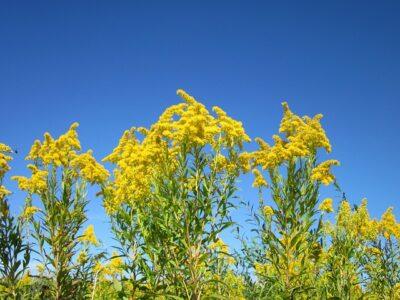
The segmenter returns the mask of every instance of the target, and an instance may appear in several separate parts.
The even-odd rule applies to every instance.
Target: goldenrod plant
[[[114,178],[103,191],[105,208],[111,218],[115,235],[121,244],[120,252],[124,257],[128,279],[132,288],[130,296],[134,296],[138,290],[145,290],[151,295],[160,295],[178,297],[186,299],[200,299],[206,292],[206,288],[212,280],[218,285],[211,275],[212,257],[209,246],[216,241],[221,233],[232,225],[229,214],[236,188],[236,180],[240,173],[248,168],[248,161],[240,155],[243,143],[250,141],[240,122],[231,118],[219,107],[212,108],[215,114],[211,114],[204,106],[182,90],[178,90],[178,94],[185,102],[169,107],[149,129],[141,128],[134,128],[125,132],[116,148],[105,160],[115,164]],[[138,132],[143,136],[143,140],[137,137]]]
[[[78,267],[74,262],[78,250],[84,241],[85,234],[81,237],[83,226],[86,220],[86,208],[88,201],[86,197],[86,184],[100,184],[108,178],[108,171],[94,159],[91,151],[80,153],[81,147],[76,130],[78,124],[74,123],[66,133],[55,140],[49,133],[45,133],[43,142],[36,139],[26,159],[33,162],[27,166],[31,172],[31,177],[17,176],[13,177],[18,183],[20,189],[28,193],[24,215],[25,218],[29,218],[33,226],[33,236],[36,241],[43,268],[41,275],[49,277],[51,284],[49,288],[54,299],[76,299],[81,293],[81,287],[86,284],[79,277]],[[36,201],[38,206],[33,206]],[[82,258],[78,255],[77,260]]]
[[[377,227],[368,228],[368,232],[373,232],[375,238],[372,241],[368,246],[369,246],[363,254],[365,266],[365,275],[367,279],[366,292],[374,297],[378,298],[381,297],[385,299],[400,299],[400,250],[399,246],[400,236],[400,225],[397,221],[393,213],[393,208],[389,207],[382,216],[380,221]]]
[[[330,153],[331,145],[320,122],[322,115],[317,115],[313,118],[298,116],[291,111],[287,103],[283,103],[284,113],[279,130],[280,135],[273,135],[274,144],[271,146],[260,138],[256,138],[259,148],[250,154],[252,163],[254,178],[253,186],[259,190],[259,213],[255,215],[258,222],[257,232],[259,239],[254,248],[244,247],[246,253],[256,277],[257,288],[254,292],[257,297],[267,298],[288,299],[307,297],[316,293],[315,286],[319,270],[318,265],[322,249],[320,241],[322,220],[318,207],[320,186],[332,184],[336,180],[330,170],[332,166],[340,164],[335,160],[328,160],[320,163],[317,158],[318,150],[323,149]],[[271,192],[267,204],[263,199],[263,192],[264,188],[269,188]],[[321,205],[323,210],[330,210],[331,202],[326,201]]]
[[[25,294],[24,287],[29,281],[28,265],[30,261],[30,256],[31,250],[28,243],[23,234],[23,221],[12,216],[7,198],[12,193],[3,186],[3,180],[5,175],[10,169],[9,162],[12,158],[10,155],[12,151],[10,147],[4,144],[0,143],[0,297],[3,299],[21,299]]]

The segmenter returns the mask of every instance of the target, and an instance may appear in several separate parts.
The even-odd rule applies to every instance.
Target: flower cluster
[[[252,171],[255,178],[254,179],[252,186],[256,188],[265,187],[269,186],[268,185],[267,182],[261,173],[258,169],[255,169]]]
[[[22,218],[26,220],[28,220],[37,212],[41,210],[38,207],[34,206],[26,206],[22,214]]]
[[[10,147],[2,143],[0,143],[0,178],[2,178],[6,172],[10,170],[10,167],[8,163],[11,159],[12,161],[12,157],[7,154],[12,152]]]
[[[263,207],[263,212],[264,216],[269,217],[273,216],[274,215],[274,211],[272,207],[267,205]]]
[[[81,265],[85,264],[88,260],[88,254],[86,250],[83,250],[79,252],[77,256],[77,262]]]
[[[94,227],[93,225],[89,225],[85,230],[79,240],[84,243],[89,244],[96,246],[99,246],[100,244],[95,234]]]
[[[113,276],[119,274],[123,271],[122,268],[124,263],[122,259],[118,254],[117,252],[113,252],[111,258],[107,264],[103,264],[99,262],[97,262],[93,269],[93,271],[101,277],[108,276]]]
[[[333,200],[331,198],[327,198],[323,200],[319,207],[320,210],[324,212],[329,213],[333,212]]]
[[[228,264],[234,264],[235,260],[229,253],[229,248],[226,244],[221,238],[217,238],[217,240],[209,245],[209,249],[218,253],[218,257],[221,259],[225,259]]]
[[[71,166],[76,173],[76,176],[81,176],[91,183],[101,183],[105,181],[109,177],[109,173],[103,166],[96,162],[96,161],[92,154],[91,149],[85,153],[76,156],[71,162]]]
[[[68,131],[60,136],[58,139],[54,139],[49,133],[45,133],[43,143],[36,139],[26,159],[35,161],[44,165],[64,166],[65,167],[69,166],[71,161],[76,158],[78,152],[81,148],[76,129],[80,125],[76,122],[70,126]]]
[[[361,205],[353,210],[352,209],[348,201],[342,201],[339,207],[338,213],[336,218],[337,222],[337,227],[339,231],[344,232],[353,239],[358,238],[364,240],[372,240],[376,239],[379,233],[380,229],[380,225],[378,221],[370,218],[367,208],[367,200],[363,198]]]
[[[334,182],[335,178],[333,174],[332,174],[330,170],[332,166],[337,166],[339,165],[339,161],[335,160],[328,160],[323,162],[318,165],[312,170],[311,179],[313,180],[322,182],[324,185],[328,185]]]
[[[37,166],[30,164],[28,166],[32,174],[30,178],[29,178],[22,176],[13,176],[12,179],[17,181],[20,189],[23,190],[27,191],[32,194],[36,193],[39,194],[45,193],[47,189],[47,183],[48,171],[46,170],[40,170]]]
[[[10,194],[10,191],[6,189],[3,185],[0,185],[0,199],[2,199],[6,196]]]
[[[26,159],[32,160],[34,164],[29,164],[28,167],[32,173],[31,177],[19,176],[14,176],[11,178],[17,181],[20,189],[27,191],[32,194],[41,194],[45,192],[47,187],[49,165],[55,168],[62,167],[66,170],[69,170],[76,178],[80,177],[92,184],[104,182],[109,176],[108,172],[101,164],[97,163],[93,156],[91,151],[84,153],[79,153],[81,148],[76,129],[79,123],[75,123],[70,126],[68,131],[57,139],[53,139],[49,133],[45,133],[43,143],[36,139]]]
[[[283,139],[280,135],[273,135],[274,144],[273,147],[260,138],[257,138],[256,141],[259,145],[259,149],[252,154],[255,165],[260,165],[264,170],[271,169],[279,166],[285,162],[296,158],[305,157],[315,153],[320,148],[322,148],[329,152],[331,151],[331,145],[320,122],[323,115],[319,114],[312,118],[307,116],[301,117],[298,116],[293,113],[286,102],[283,103],[284,113],[280,127],[279,132],[285,135]]]
[[[167,108],[161,115],[159,119],[150,129],[140,128],[133,128],[124,132],[117,146],[110,155],[102,160],[117,164],[114,173],[114,182],[105,189],[105,207],[108,213],[112,214],[118,206],[124,203],[134,203],[149,196],[151,181],[163,163],[167,163],[169,168],[173,170],[177,156],[184,148],[188,153],[191,149],[209,146],[217,153],[213,164],[219,171],[224,170],[231,172],[239,168],[243,169],[247,168],[247,162],[241,157],[235,157],[234,162],[232,157],[227,157],[221,154],[223,149],[228,150],[237,147],[241,148],[243,143],[251,140],[245,132],[241,123],[231,118],[220,108],[214,107],[215,117],[204,106],[182,90],[178,90],[178,94],[185,102]],[[142,135],[144,139],[139,139],[138,134]]]
[[[10,171],[10,167],[8,163],[12,160],[12,156],[7,155],[12,152],[11,148],[8,146],[2,143],[0,143],[0,199],[3,199],[6,195],[10,194],[10,190],[9,192],[1,183],[4,176],[6,172]]]
[[[117,165],[114,171],[114,182],[108,186],[103,193],[106,198],[104,204],[106,210],[109,214],[113,213],[115,209],[123,203],[128,203],[135,200],[144,198],[149,193],[151,177],[161,163],[163,149],[165,149],[165,144],[161,141],[147,139],[147,133],[142,131],[146,136],[142,142],[137,138],[136,134],[140,129],[133,128],[130,130],[125,131],[117,146],[110,155],[103,159],[103,161],[108,161]]]
[[[393,235],[396,239],[400,240],[400,224],[398,223],[397,222],[395,217],[393,213],[393,208],[389,207],[384,213],[381,218],[380,226],[380,230],[386,239],[389,239]]]
[[[293,113],[286,102],[283,103],[284,115],[280,127],[279,132],[285,134],[289,142],[288,149],[296,156],[305,156],[319,148],[324,148],[327,152],[331,152],[331,146],[329,140],[326,135],[324,130],[321,125],[320,121],[322,118],[322,114],[318,114],[312,118],[305,116],[301,118]]]

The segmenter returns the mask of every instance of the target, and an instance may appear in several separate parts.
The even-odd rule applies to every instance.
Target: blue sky
[[[277,130],[281,116],[281,102],[286,99],[296,113],[312,115],[324,113],[323,123],[333,145],[332,157],[341,161],[341,167],[336,169],[337,178],[351,202],[357,203],[364,197],[368,198],[371,214],[379,217],[388,206],[399,206],[400,161],[398,157],[400,124],[398,117],[400,94],[400,3],[396,1],[359,2],[349,1],[273,1],[181,1],[3,1],[0,10],[0,140],[19,150],[13,162],[11,175],[27,174],[25,157],[34,139],[41,138],[45,130],[56,136],[63,133],[74,120],[80,122],[79,135],[84,149],[92,149],[99,160],[112,150],[124,130],[133,126],[150,126],[165,108],[179,101],[174,91],[182,87],[209,107],[217,105],[242,122],[251,137],[260,136],[268,140]],[[93,198],[89,207],[89,222],[96,225],[99,236],[106,239],[107,219],[101,206],[101,199]],[[251,178],[243,177],[240,196],[256,203],[256,193],[250,189]],[[10,198],[14,211],[22,205],[24,194],[17,192]],[[336,203],[341,199],[331,190],[327,190],[334,198]],[[238,211],[234,215],[242,221],[244,212]],[[15,183],[7,181],[8,188],[15,190]]]

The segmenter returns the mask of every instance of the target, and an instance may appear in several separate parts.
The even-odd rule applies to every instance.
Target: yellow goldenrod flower
[[[29,220],[34,214],[40,210],[38,207],[32,206],[27,206],[27,208],[26,206],[22,215],[22,218],[26,220]]]
[[[374,241],[378,237],[380,230],[381,226],[378,221],[370,219],[370,217],[367,208],[367,200],[363,199],[361,205],[353,210],[351,208],[350,204],[346,201],[342,201],[339,207],[337,217],[336,216],[337,222],[336,226],[339,230],[344,232],[353,239],[356,239],[360,241]]]
[[[269,217],[273,216],[274,215],[274,211],[272,207],[267,205],[263,207],[263,212],[264,216]]]
[[[367,253],[374,255],[380,255],[382,254],[380,249],[376,247],[368,247],[366,250]]]
[[[45,270],[45,266],[42,264],[37,264],[36,267],[37,271],[39,274],[43,274]]]
[[[11,192],[8,190],[2,185],[0,185],[0,199],[2,199],[6,196],[10,194]]]
[[[63,166],[65,167],[69,165],[72,159],[74,159],[76,155],[76,151],[79,151],[81,148],[76,129],[80,125],[75,122],[70,127],[68,131],[60,136],[58,139],[54,139],[49,133],[44,133],[44,140],[42,143],[37,139],[32,146],[30,151],[26,159],[29,160],[39,160],[45,165]]]
[[[229,253],[229,248],[221,238],[218,238],[217,241],[214,242],[209,245],[209,249],[217,252],[220,259],[224,259],[226,262],[226,263],[231,265],[235,263],[235,259]]]
[[[284,138],[277,135],[273,135],[274,145],[271,146],[261,139],[257,137],[256,141],[259,145],[259,150],[252,153],[252,157],[256,166],[257,165],[262,166],[263,169],[272,169],[277,167],[284,163],[284,162],[293,160],[299,157],[306,157],[316,152],[320,148],[324,148],[327,152],[331,152],[331,145],[322,127],[320,122],[322,115],[316,115],[313,119],[306,116],[300,117],[294,114],[289,108],[288,104],[284,101],[283,105],[284,111],[284,115],[282,119],[279,132],[285,134]],[[326,177],[323,183],[327,182]]]
[[[209,245],[209,249],[212,250],[216,250],[216,249],[222,252],[228,253],[229,252],[229,248],[228,247],[221,238],[218,238],[217,240]]]
[[[76,156],[71,162],[71,166],[76,169],[76,175],[78,176],[80,175],[90,183],[94,184],[95,183],[101,183],[107,180],[109,176],[108,172],[102,165],[98,163],[92,155],[92,151],[90,150],[85,153]]]
[[[123,271],[122,268],[124,263],[123,262],[122,258],[118,256],[118,253],[114,252],[112,253],[112,257],[110,261],[105,268],[105,272],[109,275],[117,274],[122,272]]]
[[[294,114],[289,108],[288,104],[284,101],[283,106],[284,112],[280,127],[279,132],[285,135],[284,138],[277,135],[273,135],[274,145],[271,146],[260,138],[256,138],[256,141],[259,145],[259,150],[252,153],[252,158],[255,165],[260,166],[265,170],[269,169],[273,169],[281,165],[285,162],[292,161],[300,157],[305,157],[313,154],[320,148],[324,148],[327,152],[331,152],[331,145],[320,122],[322,117],[320,114],[312,118],[306,116],[300,117]],[[324,177],[322,183],[326,184],[331,179]]]
[[[232,265],[234,265],[236,261],[234,257],[230,256],[227,256],[226,259],[227,264]]]
[[[81,242],[94,245],[95,246],[99,246],[100,244],[95,234],[94,227],[93,225],[89,225],[83,233],[83,234],[79,239]]]
[[[250,171],[251,169],[251,157],[252,157],[251,153],[245,152],[243,152],[239,155],[237,164],[238,164],[243,173],[246,173]]]
[[[332,166],[336,166],[340,163],[336,160],[328,160],[326,161],[321,163],[312,170],[311,179],[313,180],[322,182],[324,185],[328,185],[332,183],[335,179],[334,175],[330,173],[330,169]]]
[[[395,299],[400,299],[400,283],[396,283],[393,288],[393,291]]]
[[[11,148],[9,146],[2,143],[0,143],[0,152],[10,153],[11,152]]]
[[[229,162],[227,158],[223,155],[221,154],[217,154],[214,159],[214,167],[216,171],[220,171],[225,170]]]
[[[77,261],[80,265],[85,264],[87,262],[88,258],[87,252],[85,251],[80,251],[78,254]]]
[[[32,194],[36,193],[40,194],[46,191],[47,187],[47,181],[48,171],[39,169],[34,165],[29,164],[28,167],[31,171],[33,175],[29,178],[28,178],[24,176],[15,176],[11,177],[12,180],[16,180],[18,183],[19,188],[28,192]]]
[[[3,180],[3,178],[6,172],[8,172],[11,168],[8,163],[12,158],[11,156],[7,155],[7,154],[12,152],[10,147],[4,144],[0,143],[0,201],[1,201],[8,195],[12,193],[10,191],[6,189],[6,187],[1,184]],[[8,208],[7,211],[1,212],[5,214],[8,213]],[[4,211],[6,206],[3,207]]]
[[[104,268],[103,264],[102,263],[98,261],[98,263],[97,261],[93,268],[93,271],[98,274],[102,272],[103,272]]]
[[[393,236],[397,239],[400,239],[400,224],[398,224],[395,217],[393,213],[393,207],[389,207],[384,213],[381,218],[380,225],[382,234],[383,234],[386,239],[390,239],[391,236]]]
[[[29,272],[26,272],[21,278],[18,283],[19,286],[21,287],[30,285],[32,281],[31,282],[31,278]]]
[[[10,170],[10,166],[9,166],[8,162],[12,160],[12,157],[6,154],[8,154],[12,152],[12,151],[10,147],[2,143],[0,143],[0,179],[3,178],[4,174]]]
[[[379,233],[379,223],[375,220],[371,220],[367,207],[367,200],[363,199],[361,204],[356,210],[353,215],[353,223],[355,228],[353,230],[356,234],[364,239],[372,241],[376,239]]]
[[[229,117],[220,107],[214,106],[213,109],[217,116],[216,123],[220,131],[224,133],[223,138],[223,143],[231,147],[238,143],[241,147],[243,142],[250,142],[250,138],[245,132],[241,122],[235,120]]]
[[[351,207],[348,201],[342,201],[339,207],[338,213],[336,219],[337,217],[337,226],[343,227],[346,228],[351,221],[352,212]]]
[[[333,200],[331,198],[327,198],[322,201],[323,202],[319,205],[319,209],[324,212],[329,213],[333,212]]]
[[[322,228],[322,232],[327,236],[332,235],[335,229],[333,225],[330,221],[326,221],[324,222],[323,223]]]
[[[252,172],[255,177],[253,182],[252,186],[256,188],[266,187],[268,186],[267,182],[261,173],[258,169],[253,169],[253,171]]]

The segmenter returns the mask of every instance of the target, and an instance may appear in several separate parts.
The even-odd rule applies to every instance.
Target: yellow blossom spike
[[[76,174],[80,176],[92,184],[97,183],[99,184],[105,182],[109,176],[109,172],[102,165],[98,163],[92,155],[92,150],[86,151],[88,152],[77,155],[71,162],[71,167],[75,168]]]
[[[31,194],[41,194],[45,192],[47,188],[47,181],[48,171],[44,170],[40,170],[36,169],[30,169],[32,170],[32,174],[31,178],[28,178],[24,176],[15,176],[11,177],[11,179],[17,181],[18,183],[19,188],[28,192]]]
[[[306,157],[316,153],[319,148],[324,148],[327,152],[331,152],[331,146],[325,132],[320,123],[322,117],[321,113],[312,118],[307,116],[301,117],[293,113],[286,102],[282,102],[283,110],[284,111],[279,130],[280,133],[284,134],[283,138],[277,135],[273,135],[274,145],[271,147],[261,139],[256,139],[256,141],[259,145],[259,150],[253,152],[253,158],[255,165],[261,166],[264,169],[273,169],[281,165],[286,162],[295,160],[297,158]]]
[[[8,190],[2,185],[0,185],[0,199],[2,199],[6,196],[12,193]]]
[[[383,234],[386,239],[390,239],[391,236],[393,236],[397,239],[400,239],[400,226],[397,222],[393,212],[393,207],[389,207],[384,213],[381,218],[380,225],[382,234]]]
[[[79,239],[81,242],[94,245],[95,246],[99,246],[100,244],[95,234],[94,227],[93,225],[89,225],[85,230],[82,235]]]
[[[12,160],[12,157],[8,155],[8,154],[12,152],[12,150],[9,146],[2,143],[0,143],[0,180],[2,179],[6,172],[8,172],[11,168],[8,163]]]
[[[77,258],[77,262],[82,265],[86,263],[88,259],[88,256],[86,251],[80,251],[78,254]]]
[[[327,198],[322,201],[323,202],[319,205],[319,209],[324,212],[329,213],[333,212],[333,200],[331,198]]]
[[[71,130],[75,131],[77,128],[78,126],[79,128],[79,123],[77,122],[73,122],[75,123],[71,124],[70,128],[68,129]]]
[[[183,99],[189,104],[193,104],[197,103],[197,102],[194,97],[191,96],[182,89],[178,89],[177,91],[177,95],[178,95]]]
[[[337,166],[340,164],[339,161],[335,160],[328,160],[326,161],[321,163],[313,169],[311,175],[311,179],[313,180],[322,182],[324,185],[328,185],[332,183],[335,179],[334,175],[330,172],[330,168],[333,166]]]
[[[268,185],[267,181],[265,179],[261,173],[258,169],[254,169],[252,172],[255,177],[253,182],[252,186],[256,188],[267,187]]]
[[[274,215],[274,211],[272,207],[267,205],[263,207],[263,212],[264,216],[269,217],[273,216]]]
[[[124,270],[122,268],[124,263],[122,259],[118,254],[117,252],[113,252],[111,258],[109,262],[105,267],[104,270],[107,275],[111,275],[120,273]]]
[[[33,206],[27,206],[24,210],[22,216],[23,219],[27,220],[31,219],[34,214],[39,211],[41,210],[37,207]]]

